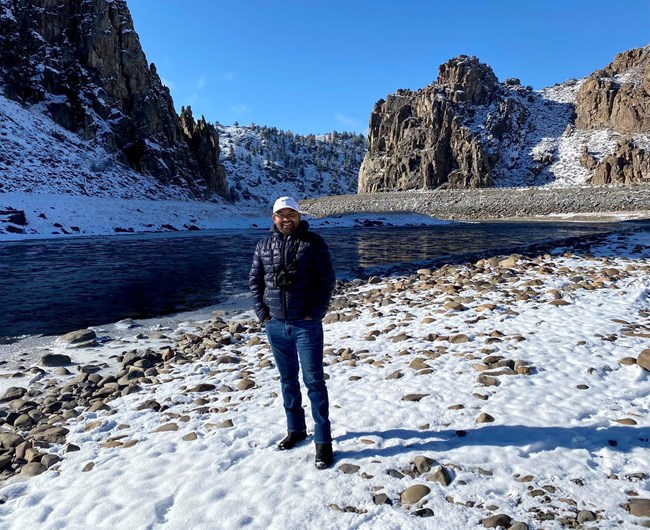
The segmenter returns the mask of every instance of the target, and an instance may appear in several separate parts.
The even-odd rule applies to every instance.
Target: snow
[[[0,210],[10,207],[24,211],[29,220],[25,234],[0,233],[0,241],[13,241],[56,238],[81,235],[85,237],[145,232],[166,232],[196,229],[236,229],[271,226],[271,202],[266,209],[233,205],[225,202],[185,201],[132,199],[122,199],[51,194],[17,193],[0,194]],[[326,226],[332,227],[361,226],[365,220],[397,225],[432,225],[446,222],[425,215],[404,213],[406,214],[356,214],[318,219],[307,214],[303,216],[313,227]]]
[[[614,78],[615,81],[620,84],[635,83],[642,83],[643,81],[644,68],[641,65],[636,67],[631,68],[623,73],[615,75]]]
[[[60,194],[15,193],[0,194],[0,209],[10,206],[15,209],[24,211],[29,220],[25,234],[0,234],[0,241],[49,238],[75,234],[87,236],[93,236],[129,232],[160,232],[178,230],[187,230],[192,226],[202,229],[219,228],[245,228],[261,222],[268,223],[271,215],[263,218],[258,210],[244,209],[238,208],[225,202],[217,203],[194,201],[127,199],[77,196]]]
[[[77,135],[58,125],[43,113],[43,106],[26,107],[8,99],[0,92],[0,137],[2,144],[0,155],[0,201],[8,192],[103,197],[112,198],[185,199],[189,197],[188,191],[174,186],[164,186],[153,177],[140,174],[119,163],[113,154],[109,153],[96,141],[84,141]]]
[[[523,187],[543,187],[560,188],[588,185],[592,173],[581,164],[581,157],[585,149],[598,160],[614,152],[618,141],[623,137],[612,129],[577,130],[573,124],[577,94],[585,79],[572,80],[536,91],[529,91],[520,86],[504,86],[511,104],[513,125],[519,118],[526,124],[524,129],[515,125],[512,133],[506,133],[500,143],[500,159],[495,168],[494,180],[495,186],[500,188]],[[468,125],[472,131],[488,145],[494,141],[485,126],[493,116],[498,116],[497,103],[486,107],[476,106],[474,117]],[[641,80],[638,67],[616,77],[618,82],[637,83]],[[650,143],[650,134],[639,134],[634,137],[636,144],[641,147]]]
[[[181,529],[301,529],[305,528],[412,529],[483,528],[479,520],[493,513],[505,513],[533,528],[563,529],[559,520],[538,521],[534,510],[565,516],[590,509],[599,520],[584,527],[603,530],[635,527],[640,522],[619,506],[636,492],[647,499],[650,482],[650,396],[649,373],[636,365],[620,365],[620,358],[638,355],[647,346],[650,329],[650,232],[614,235],[586,252],[561,248],[541,257],[530,267],[518,267],[535,258],[520,257],[509,279],[480,292],[468,285],[456,293],[468,309],[459,313],[443,309],[448,293],[425,287],[398,291],[402,276],[385,277],[380,283],[349,286],[348,300],[364,300],[371,291],[391,289],[392,305],[358,304],[359,318],[325,325],[327,348],[350,348],[357,358],[354,362],[326,355],[336,464],[326,472],[314,469],[312,444],[306,442],[290,452],[276,452],[274,447],[284,434],[284,418],[276,369],[258,364],[271,356],[262,333],[246,333],[240,341],[214,352],[218,356],[233,352],[243,360],[234,371],[205,358],[160,375],[160,383],[110,403],[112,411],[87,412],[67,423],[69,442],[80,446],[80,451],[64,453],[64,446],[51,448],[64,459],[44,474],[28,479],[16,476],[0,489],[0,527],[8,529],[40,528]],[[160,348],[179,332],[199,333],[209,324],[210,315],[192,315],[180,320],[148,321],[130,331],[116,326],[96,330],[107,338],[99,348],[71,351],[52,343],[52,351],[70,353],[78,363],[107,359],[129,349]],[[480,386],[473,366],[489,352],[532,366],[530,375],[501,376],[499,387]],[[417,456],[426,456],[450,469],[453,481],[446,487],[422,477],[394,478],[387,471],[409,469]],[[256,387],[238,392],[197,394],[186,391],[201,382],[235,387],[242,371],[250,371]],[[493,279],[499,267],[485,264],[480,272],[465,265],[438,270],[438,281],[453,284],[453,271],[477,281]],[[400,493],[413,484],[426,484],[432,491],[414,506],[399,503]],[[240,309],[227,308],[226,319],[247,322],[254,318],[246,299],[239,299]],[[570,289],[576,275],[602,285],[600,289]],[[169,407],[163,413],[137,407],[150,398]],[[534,285],[538,294],[528,300],[515,300],[513,293]],[[408,365],[419,356],[433,369],[420,375]],[[375,493],[386,493],[394,505],[374,505]],[[413,512],[424,506],[433,510],[434,517],[419,518]],[[136,445],[108,449],[104,444],[112,439]],[[413,393],[427,394],[418,402],[402,401],[403,395]],[[339,468],[344,463],[360,466],[360,470],[348,475]],[[476,424],[479,413],[490,413],[494,423]],[[571,305],[552,306],[555,290]],[[193,402],[199,396],[211,401],[208,412]],[[604,268],[625,271],[618,279],[605,276]],[[158,432],[158,427],[176,422],[178,431]],[[451,342],[449,337],[465,333],[470,342]],[[365,340],[371,330],[386,330],[373,341]],[[401,343],[390,340],[401,332],[411,337]],[[233,428],[217,428],[224,420],[232,420]],[[263,338],[260,344],[248,345],[251,336]],[[481,311],[479,306],[492,302],[495,308]],[[199,437],[193,442],[183,438],[192,432]],[[402,378],[386,379],[399,369]],[[623,419],[634,420],[636,425],[621,425]],[[27,382],[12,378],[12,387]],[[426,352],[444,351],[438,358]],[[46,385],[52,374],[37,383]]]
[[[650,150],[650,135],[638,134],[632,137],[633,142],[636,147],[641,149]]]

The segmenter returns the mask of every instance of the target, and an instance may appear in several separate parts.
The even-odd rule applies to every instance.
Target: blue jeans
[[[299,381],[299,373],[302,368],[302,376],[311,405],[312,416],[315,423],[314,436],[315,444],[332,443],[327,387],[325,383],[323,367],[323,349],[324,343],[322,322],[317,320],[300,320],[290,321],[272,319],[266,323],[266,331],[281,378],[281,389],[287,421],[288,432],[306,431],[305,417]]]

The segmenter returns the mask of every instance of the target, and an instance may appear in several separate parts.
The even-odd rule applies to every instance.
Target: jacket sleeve
[[[255,251],[251,268],[249,275],[249,286],[253,301],[254,309],[257,317],[260,322],[264,321],[269,315],[269,309],[264,302],[265,281],[264,278],[265,271],[261,255],[263,241],[259,241],[257,245]]]
[[[309,305],[306,316],[316,320],[322,320],[327,313],[336,283],[335,273],[328,246],[324,239],[319,236],[315,261],[315,268],[313,280],[313,296]]]

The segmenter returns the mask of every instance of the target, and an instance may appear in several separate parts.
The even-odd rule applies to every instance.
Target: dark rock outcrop
[[[207,123],[203,116],[197,123],[193,118],[190,106],[181,109],[180,122],[181,129],[194,159],[197,161],[199,171],[209,189],[224,197],[228,196],[228,189],[225,170],[219,161],[220,150],[218,133],[214,126]]]
[[[618,141],[615,152],[605,157],[594,164],[593,175],[591,182],[596,185],[613,184],[650,183],[650,145],[638,145],[634,138],[627,138]]]
[[[494,99],[498,80],[490,67],[479,62],[477,58],[461,56],[440,66],[437,83],[446,89],[449,98],[453,103],[465,102],[477,105],[487,105]]]
[[[149,65],[143,52],[125,0],[68,0],[64,2],[49,0],[0,0],[0,77],[5,95],[26,105],[41,104],[58,124],[88,140],[96,139],[121,162],[142,173],[150,174],[165,184],[174,184],[188,190],[188,195],[203,196],[212,193],[227,196],[225,171],[219,163],[218,137],[215,128],[202,120],[195,124],[190,112],[182,119],[176,114],[169,90],[162,84],[153,64]]]
[[[522,120],[526,110],[503,91],[491,68],[474,57],[460,56],[440,66],[437,82],[417,91],[400,90],[375,104],[370,119],[368,137],[368,152],[360,169],[358,192],[363,193],[392,190],[433,189],[442,186],[457,188],[474,188],[491,186],[493,169],[498,161],[498,153],[485,142],[480,133],[470,127],[470,123],[478,118],[484,124],[484,133],[496,142],[511,130],[513,123]],[[513,89],[527,91],[518,84],[512,84]],[[490,112],[480,112],[490,107]]]
[[[622,134],[647,133],[650,129],[650,46],[634,49],[618,54],[610,65],[591,74],[582,85],[576,97],[576,127],[580,129],[596,129],[611,128]]]
[[[628,184],[638,182],[650,182],[650,145],[633,137],[639,134],[646,135],[650,134],[650,45],[643,48],[630,50],[617,55],[612,63],[590,75],[580,88],[576,98],[576,127],[583,130],[612,129],[623,137],[618,141],[614,152],[598,161],[588,156],[583,157],[582,164],[593,171],[592,184]]]

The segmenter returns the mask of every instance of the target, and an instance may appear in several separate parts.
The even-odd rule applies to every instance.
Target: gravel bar
[[[650,218],[650,186],[641,184],[632,186],[602,186],[566,188],[488,188],[484,189],[387,192],[366,194],[331,196],[301,201],[301,209],[317,218],[346,214],[414,212],[448,220],[481,220],[542,218],[550,215],[552,220],[557,220],[557,216],[609,220],[608,216],[632,218]]]

